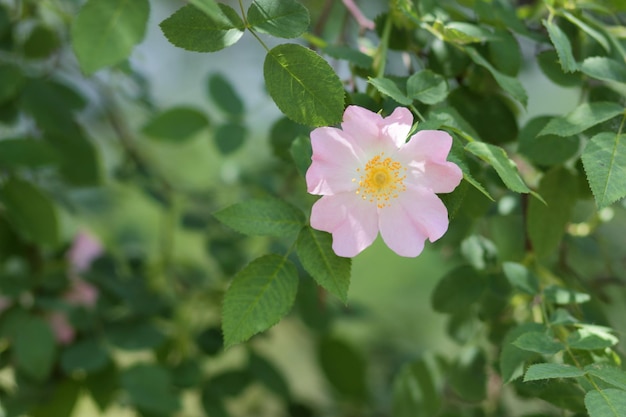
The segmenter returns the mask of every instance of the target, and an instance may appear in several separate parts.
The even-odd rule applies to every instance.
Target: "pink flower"
[[[77,278],[72,280],[70,289],[62,296],[69,304],[89,308],[93,308],[96,304],[99,293],[98,289],[94,285],[79,278]]]
[[[56,311],[51,313],[47,318],[47,320],[52,330],[54,335],[57,342],[62,345],[66,345],[71,344],[75,337],[75,331],[71,324],[70,324],[66,314],[65,313]]]
[[[85,231],[80,231],[76,236],[72,245],[67,254],[71,269],[71,272],[77,274],[87,271],[90,267],[93,261],[103,254],[103,247],[99,240],[91,234]]]
[[[345,111],[341,128],[321,127],[312,131],[311,140],[313,152],[311,165],[305,176],[309,193],[323,196],[312,206],[311,227],[331,233],[333,237],[333,249],[338,256],[353,257],[372,244],[379,232],[387,245],[400,256],[414,257],[421,254],[426,238],[432,242],[442,237],[449,225],[447,209],[435,193],[445,193],[453,191],[462,179],[462,172],[456,164],[446,161],[452,144],[452,137],[444,131],[427,130],[418,132],[406,142],[414,118],[407,108],[397,108],[386,118],[358,106],[349,106]]]

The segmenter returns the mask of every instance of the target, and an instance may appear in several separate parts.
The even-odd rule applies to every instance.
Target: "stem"
[[[384,76],[387,58],[388,47],[392,24],[391,18],[388,16],[386,20],[380,45],[379,46],[374,63],[374,67],[376,75],[376,77],[380,77]]]

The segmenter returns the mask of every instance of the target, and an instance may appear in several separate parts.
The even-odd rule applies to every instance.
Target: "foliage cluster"
[[[151,13],[149,0],[0,0],[0,402],[4,416],[71,416],[79,399],[89,396],[102,412],[124,408],[142,416],[201,415],[379,416],[564,416],[616,417],[626,415],[626,372],[610,308],[624,302],[626,207],[626,5],[620,0],[442,0],[389,0],[371,32],[354,25],[342,2],[260,0],[232,5],[212,0],[190,0],[158,25],[173,46],[203,54],[236,47],[242,36],[253,36],[267,53],[261,69],[268,94],[284,116],[271,126],[269,144],[276,159],[243,173],[236,182],[198,189],[181,185],[150,157],[151,146],[183,147],[208,133],[221,159],[239,152],[248,137],[246,100],[224,76],[212,73],[207,80],[207,97],[219,111],[218,124],[205,110],[186,105],[159,110],[150,95],[150,84],[127,58],[145,35]],[[397,106],[409,107],[418,120],[416,129],[443,129],[455,137],[451,159],[463,169],[464,182],[444,199],[451,217],[449,233],[435,246],[453,267],[439,281],[431,297],[432,309],[447,316],[447,334],[458,347],[453,354],[409,351],[381,340],[375,347],[359,349],[335,331],[337,321],[359,314],[350,301],[351,262],[333,254],[330,235],[309,228],[307,218],[313,198],[306,193],[303,177],[310,162],[310,128],[337,124],[347,103],[388,114]],[[160,211],[160,240],[157,254],[150,257],[134,238],[132,225],[106,243],[108,250],[80,277],[99,290],[96,306],[76,305],[65,297],[74,280],[66,255],[76,225],[116,210],[121,189],[140,190]],[[287,315],[305,325],[333,400],[317,403],[298,397],[286,376],[263,351],[264,332]],[[526,120],[533,104],[520,77],[535,62],[551,84],[579,90],[579,100],[568,114],[541,114]],[[182,234],[194,235],[206,249],[201,262],[175,255],[176,238]],[[50,318],[61,312],[76,333],[72,340],[60,340]],[[231,352],[240,354],[235,366],[222,366]],[[270,49],[266,36],[282,42]],[[238,402],[258,407],[241,411]]]

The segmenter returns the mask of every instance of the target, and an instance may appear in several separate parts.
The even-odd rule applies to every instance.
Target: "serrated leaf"
[[[400,90],[400,88],[391,80],[387,78],[381,77],[375,78],[369,78],[368,82],[375,87],[378,91],[384,95],[389,97],[394,100],[400,104],[407,106],[412,104],[412,99],[406,96],[406,94]]]
[[[527,106],[528,98],[527,94],[522,84],[517,78],[511,77],[502,73],[496,69],[481,55],[474,49],[470,47],[466,47],[465,50],[474,63],[481,66],[490,72],[500,87],[508,93],[525,107]]]
[[[585,405],[590,417],[622,417],[626,415],[626,396],[623,390],[611,389],[606,389],[604,390],[593,390],[588,392],[585,396]]]
[[[190,51],[201,52],[215,52],[235,44],[243,35],[245,26],[239,15],[229,6],[219,3],[220,12],[216,13],[213,8],[201,10],[192,4],[183,7],[160,24],[161,30],[170,43],[176,46]]]
[[[614,366],[611,366],[607,364],[593,364],[586,367],[585,370],[588,374],[598,378],[605,382],[623,390],[626,391],[626,372],[623,370]]]
[[[605,50],[605,51],[610,52],[611,47],[605,36],[599,31],[595,29],[585,22],[566,10],[560,10],[559,13],[572,23],[579,27],[582,30],[598,42]],[[585,16],[583,13],[583,20]]]
[[[321,286],[333,294],[346,303],[349,285],[350,283],[351,259],[337,256],[332,249],[332,237],[327,233],[318,231],[306,226],[301,231],[298,237],[297,244],[297,253],[301,263],[304,268],[316,281]]]
[[[446,98],[448,94],[448,85],[446,79],[440,75],[428,70],[422,70],[409,77],[407,81],[407,96],[413,99],[429,105],[435,104],[440,102]]]
[[[518,378],[523,375],[523,364],[527,361],[532,359],[539,355],[535,352],[531,352],[519,348],[512,343],[519,337],[524,334],[530,332],[541,332],[545,329],[540,323],[523,323],[507,332],[502,343],[502,348],[499,360],[500,371],[504,382],[507,383]]]
[[[611,329],[608,329],[601,326],[585,325],[580,325],[582,327],[571,333],[566,341],[570,348],[581,350],[601,350],[616,345],[619,341],[617,337],[610,333]]]
[[[17,363],[17,367],[27,375],[37,381],[43,381],[50,375],[55,361],[56,351],[56,343],[53,333],[49,324],[40,318],[32,316],[24,319],[20,324],[19,331],[16,332],[14,343],[14,350]]]
[[[538,380],[560,378],[575,378],[585,376],[585,371],[571,365],[551,363],[532,364],[527,370],[524,376],[524,382]]]
[[[609,132],[604,132],[596,135],[588,142],[583,151],[582,156],[582,161],[589,184],[594,196],[598,208],[606,207],[626,195],[626,134],[619,135]]]
[[[605,81],[610,81],[622,83],[626,83],[626,67],[624,64],[609,58],[603,57],[589,57],[583,61],[580,67],[581,71],[582,72],[590,77]]]
[[[567,115],[553,118],[539,133],[538,136],[552,134],[564,137],[575,135],[580,133],[598,124],[613,118],[624,113],[624,108],[617,103],[605,102],[595,102],[591,103],[583,103]]]
[[[523,350],[534,352],[546,355],[553,355],[565,349],[565,346],[559,341],[550,336],[544,332],[533,331],[522,334],[512,344]]]
[[[4,211],[8,219],[18,233],[28,240],[41,245],[54,246],[59,242],[59,230],[56,211],[54,204],[41,190],[31,183],[17,178],[12,178],[5,182],[0,191],[0,199],[4,205]]]
[[[275,47],[268,52],[264,64],[264,77],[269,94],[282,112],[295,122],[310,126],[328,126],[338,123],[342,117],[344,106],[344,92],[342,82],[329,64],[312,50],[296,44],[283,44]]]
[[[250,6],[247,12],[247,19],[252,28],[256,30],[276,37],[285,38],[294,38],[299,36],[307,30],[310,22],[309,12],[303,5],[294,0],[256,0]]]
[[[509,159],[505,151],[501,147],[481,142],[474,141],[466,145],[465,149],[469,152],[477,156],[492,166],[507,187],[513,191],[520,193],[529,193],[530,190],[520,176],[514,162]]]
[[[578,71],[578,65],[573,55],[571,44],[567,36],[555,22],[544,20],[542,22],[548,31],[550,39],[556,50],[563,71],[567,73]]]
[[[523,265],[515,262],[505,262],[502,266],[505,275],[510,284],[515,288],[524,292],[530,295],[536,295],[539,291],[539,280],[536,275]]]
[[[208,119],[202,112],[190,107],[173,107],[159,114],[143,127],[142,132],[146,135],[157,140],[172,142],[182,142],[190,138],[208,125]]]
[[[570,220],[572,211],[577,199],[578,185],[576,177],[565,168],[558,166],[545,174],[541,181],[537,191],[545,200],[545,204],[535,198],[529,202],[527,218],[527,231],[534,252],[538,258],[547,258],[557,249],[566,230],[566,227]]]
[[[71,33],[72,37],[72,45],[82,69],[85,73],[90,74],[104,67],[116,64],[128,57],[135,45],[143,39],[145,33],[149,15],[150,5],[148,0],[89,0],[81,8],[72,25]]]
[[[239,232],[248,235],[261,235],[281,237],[297,234],[305,224],[305,217],[301,210],[282,200],[271,198],[264,198],[262,199],[252,199],[237,203],[214,213],[214,216],[221,222]]]
[[[226,292],[224,299],[222,324],[223,328],[225,348],[246,340],[252,336],[269,328],[278,322],[289,310],[295,300],[298,284],[298,274],[295,266],[284,257],[271,254],[254,260],[235,276],[231,285]]]

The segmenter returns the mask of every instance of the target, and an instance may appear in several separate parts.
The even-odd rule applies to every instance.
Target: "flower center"
[[[359,187],[355,193],[361,195],[362,199],[377,204],[378,208],[382,208],[390,205],[393,198],[397,198],[400,193],[407,189],[403,182],[406,177],[407,168],[403,167],[402,164],[388,157],[384,157],[384,152],[369,160],[365,165],[364,169],[358,168],[357,173],[360,177],[358,180]],[[357,177],[352,180],[357,183]]]

